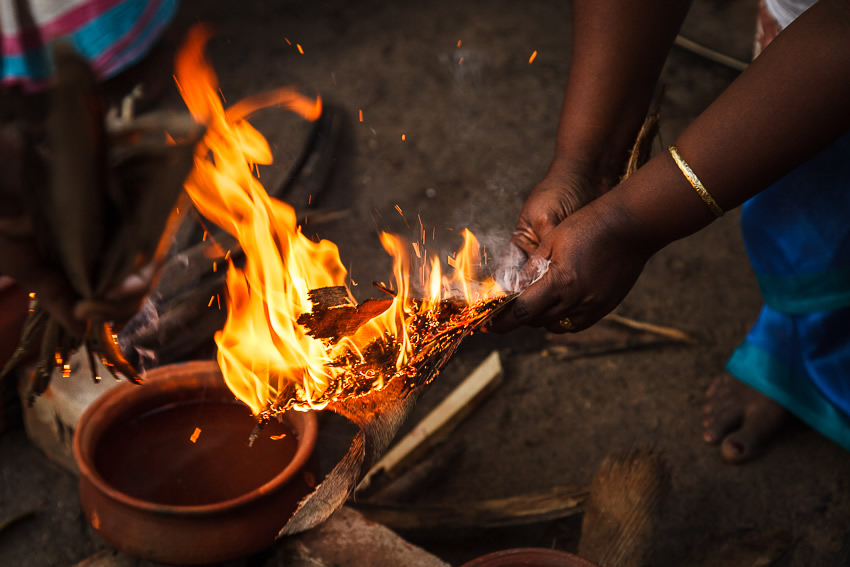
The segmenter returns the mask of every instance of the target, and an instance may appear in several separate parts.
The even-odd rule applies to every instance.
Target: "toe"
[[[724,375],[714,379],[706,390],[705,394],[708,399],[715,397],[719,392],[727,386],[728,382],[728,376]]]
[[[725,437],[721,445],[721,453],[726,460],[732,463],[744,463],[759,455],[766,445],[776,434],[787,419],[788,415],[785,409],[775,402],[763,396],[759,396],[750,404],[738,429]]]
[[[759,445],[744,430],[739,430],[723,438],[720,448],[721,453],[724,459],[731,463],[743,463],[753,458],[754,454],[754,449]]]
[[[703,436],[704,441],[710,444],[716,444],[721,442],[727,434],[739,427],[743,420],[743,412],[732,409],[725,409],[725,410],[708,414],[703,423],[705,430]]]

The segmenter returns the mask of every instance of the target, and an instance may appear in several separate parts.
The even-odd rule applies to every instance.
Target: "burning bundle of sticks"
[[[414,310],[407,321],[410,355],[403,367],[395,367],[405,346],[398,337],[386,332],[374,339],[359,355],[354,350],[345,351],[329,362],[329,366],[342,369],[342,373],[334,378],[330,386],[316,402],[325,403],[365,394],[374,389],[377,383],[387,383],[397,380],[402,381],[405,388],[411,391],[432,381],[454,352],[463,338],[490,318],[503,306],[512,299],[514,295],[501,295],[488,299],[480,299],[471,304],[460,298],[444,299],[432,308],[426,308],[426,302],[413,300]],[[309,295],[313,303],[313,310],[300,316],[298,322],[307,328],[311,336],[324,341],[330,347],[355,334],[357,330],[370,320],[391,308],[392,300],[370,299],[357,306],[344,286],[311,290]],[[280,395],[268,412],[286,411],[302,402],[296,389],[292,388]],[[378,288],[395,297],[395,293],[377,284]]]
[[[200,214],[233,237],[240,246],[245,261],[221,260],[227,267],[227,321],[215,337],[219,365],[230,389],[258,415],[265,418],[287,409],[319,409],[384,388],[392,382],[401,382],[410,390],[433,379],[463,337],[509,299],[492,278],[482,280],[478,271],[481,261],[480,246],[470,232],[464,231],[464,247],[453,260],[454,270],[450,277],[442,273],[439,258],[426,252],[424,240],[411,246],[398,237],[382,232],[381,244],[394,259],[395,292],[383,287],[392,297],[356,304],[345,289],[347,274],[334,243],[309,239],[300,231],[293,208],[269,196],[254,173],[258,164],[270,164],[273,156],[264,137],[245,120],[253,111],[269,106],[283,107],[313,121],[322,114],[322,99],[312,99],[286,88],[240,102],[225,110],[217,94],[218,86],[203,51],[209,33],[200,27],[192,30],[177,60],[175,79],[193,118],[207,127],[207,133],[195,154],[195,167],[184,186]],[[412,269],[411,249],[417,252],[421,269]],[[416,273],[420,279],[414,282],[410,273]]]
[[[394,287],[379,286],[389,297],[356,303],[346,289],[346,272],[335,244],[326,240],[314,241],[302,234],[291,206],[269,197],[255,173],[256,165],[271,163],[271,152],[264,138],[245,119],[252,111],[271,105],[288,109],[311,121],[321,116],[322,103],[285,88],[223,109],[214,74],[202,54],[208,34],[203,28],[194,28],[178,58],[175,77],[193,118],[207,127],[207,133],[195,154],[195,166],[185,186],[198,212],[238,241],[245,261],[226,260],[227,320],[215,337],[219,366],[230,389],[262,420],[286,410],[328,409],[343,415],[361,428],[348,452],[287,523],[282,533],[295,533],[317,525],[343,504],[365,472],[384,452],[407,415],[422,387],[438,374],[462,340],[512,300],[491,278],[482,278],[479,270],[482,260],[480,246],[470,231],[464,231],[464,246],[451,261],[453,272],[443,275],[439,258],[425,250],[424,240],[414,245],[382,232],[381,243],[394,260]],[[421,263],[413,270],[411,249]]]

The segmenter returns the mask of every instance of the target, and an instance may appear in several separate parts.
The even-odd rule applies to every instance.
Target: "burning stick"
[[[510,302],[514,296],[502,296],[478,306],[475,311],[477,315],[464,321],[455,321],[456,326],[428,348],[424,348],[413,360],[419,361],[399,373],[407,378],[394,377],[383,389],[370,392],[363,396],[330,403],[328,408],[346,417],[360,427],[361,431],[356,435],[348,452],[315,491],[301,502],[299,508],[282,530],[280,535],[290,535],[312,528],[323,521],[342,505],[355,488],[365,471],[369,470],[382,455],[409,413],[422,390],[421,386],[431,381],[444,365],[463,339],[479,326],[485,324]],[[341,291],[324,293],[342,300]],[[494,368],[492,358],[484,368]],[[486,376],[488,370],[482,370],[482,374]]]
[[[383,385],[395,380],[402,380],[410,390],[415,389],[433,380],[464,337],[491,317],[512,299],[515,295],[502,295],[491,299],[481,300],[470,305],[461,300],[444,300],[426,309],[423,302],[412,302],[417,310],[404,322],[408,329],[409,352],[405,364],[397,368],[396,362],[403,347],[399,342],[399,338],[385,333],[378,336],[355,356],[351,351],[343,351],[339,357],[331,360],[329,366],[343,369],[326,390],[326,395],[313,400],[313,403],[325,403],[358,396],[382,387],[375,385],[376,376],[381,377]],[[396,300],[369,300],[356,307],[343,286],[310,291],[310,297],[314,304],[313,312],[300,316],[297,322],[307,328],[312,337],[325,339],[332,343],[340,343],[343,338],[355,334],[362,325],[388,310]],[[303,403],[297,389],[284,391],[264,413],[272,415]]]

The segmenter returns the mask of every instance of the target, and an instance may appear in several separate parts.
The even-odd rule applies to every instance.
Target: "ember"
[[[402,380],[409,389],[432,380],[462,338],[509,299],[492,279],[478,279],[481,262],[479,244],[470,231],[464,231],[464,246],[453,261],[453,277],[443,275],[438,257],[426,250],[424,240],[415,246],[420,265],[411,267],[410,244],[385,232],[379,236],[384,249],[393,257],[395,283],[391,298],[356,304],[345,287],[347,274],[334,243],[324,240],[315,243],[300,232],[292,207],[269,197],[253,172],[259,164],[271,164],[272,154],[265,139],[244,118],[254,110],[273,105],[285,107],[312,121],[321,114],[321,99],[312,100],[287,88],[237,103],[225,111],[219,98],[215,75],[202,54],[208,31],[195,27],[178,59],[175,79],[193,117],[207,126],[207,133],[195,156],[195,168],[185,186],[200,213],[237,238],[247,258],[243,268],[227,262],[228,317],[224,328],[216,334],[219,364],[230,389],[258,415],[265,417],[289,409],[321,409],[329,404],[381,389],[394,380]]]

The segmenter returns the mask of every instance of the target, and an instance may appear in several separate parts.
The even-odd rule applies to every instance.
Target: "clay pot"
[[[317,420],[313,413],[287,412],[282,423],[270,422],[252,448],[246,445],[254,422],[247,407],[238,402],[227,388],[216,364],[211,361],[166,366],[147,372],[142,387],[126,383],[110,389],[89,406],[81,418],[74,437],[74,456],[81,473],[79,485],[81,505],[90,524],[105,540],[123,552],[157,562],[187,565],[213,564],[248,555],[270,546],[301,500],[312,488],[315,477],[307,464],[317,439]]]
[[[597,567],[596,565],[575,555],[562,551],[544,548],[518,548],[494,552],[465,563],[462,567]]]

